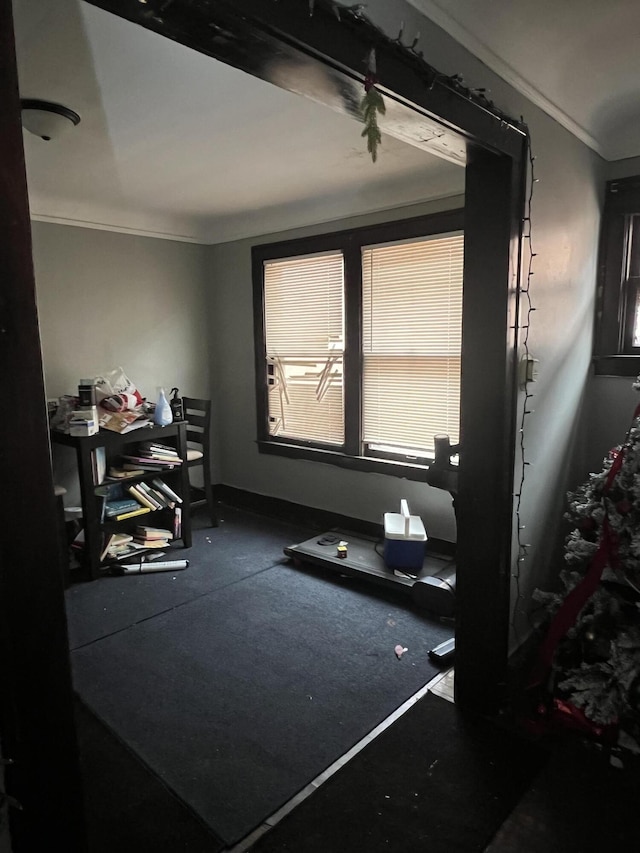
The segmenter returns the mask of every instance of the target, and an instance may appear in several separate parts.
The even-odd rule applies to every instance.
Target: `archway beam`
[[[356,118],[371,49],[375,47],[378,87],[387,99],[387,115],[380,120],[383,131],[427,151],[464,164],[467,145],[477,140],[492,150],[518,159],[526,130],[517,121],[501,114],[480,94],[475,94],[454,79],[441,74],[399,39],[391,39],[358,12],[329,0],[316,0],[311,15],[310,4],[304,0],[148,0],[89,0],[90,3],[221,61]]]

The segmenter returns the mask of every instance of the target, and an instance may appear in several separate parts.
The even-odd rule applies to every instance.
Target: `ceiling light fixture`
[[[46,141],[59,138],[63,134],[71,127],[77,125],[80,121],[80,116],[72,110],[59,104],[37,99],[21,99],[22,117],[22,124],[25,129]]]

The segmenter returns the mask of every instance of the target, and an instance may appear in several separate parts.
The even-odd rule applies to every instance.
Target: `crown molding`
[[[32,211],[30,215],[31,220],[54,224],[58,224],[104,231],[127,234],[133,236],[138,236],[197,244],[203,244],[203,240],[199,235],[181,234],[150,229],[134,228],[117,224],[98,222],[74,218],[43,214]]]
[[[433,0],[409,0],[412,6],[422,13],[464,47],[491,70],[595,152],[607,160],[601,143],[586,130],[518,73],[495,53]]]

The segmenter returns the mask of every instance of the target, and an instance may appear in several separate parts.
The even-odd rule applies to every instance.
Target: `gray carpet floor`
[[[392,712],[437,672],[426,654],[432,646],[452,635],[451,624],[418,611],[408,596],[399,597],[357,581],[318,569],[294,567],[283,557],[282,548],[309,537],[309,531],[225,507],[220,527],[196,529],[189,568],[182,572],[104,578],[68,589],[68,612],[75,688],[84,703],[191,809],[229,844],[243,837]],[[396,644],[409,649],[399,660],[395,653]]]

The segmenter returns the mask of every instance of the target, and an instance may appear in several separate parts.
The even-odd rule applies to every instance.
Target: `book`
[[[182,503],[183,499],[165,483],[161,479],[157,478],[153,478],[151,482],[154,486],[165,494],[174,501],[178,503]]]
[[[156,509],[162,509],[166,508],[167,504],[164,499],[157,497],[153,490],[145,482],[141,481],[136,484],[137,488],[144,493],[149,500],[156,505]]]
[[[124,467],[120,468],[115,466],[109,467],[108,479],[113,480],[118,480],[130,478],[144,473],[144,471],[134,466],[129,470]]]
[[[122,550],[113,555],[113,559],[117,561],[121,561],[131,557],[134,557],[141,560],[144,553],[149,548],[134,541],[132,541],[126,545],[122,546]],[[160,557],[164,554],[161,552],[152,556],[156,557]]]
[[[137,508],[140,504],[134,497],[127,499],[107,501],[105,505],[105,516],[108,518],[118,515],[126,511]]]
[[[99,427],[111,431],[121,434],[125,434],[135,429],[143,428],[152,425],[151,420],[143,414],[139,412],[128,410],[121,412],[109,412],[101,409],[99,417]]]
[[[132,510],[114,517],[116,519],[114,520],[119,521],[134,517],[151,511],[149,507],[145,506],[139,506],[138,509]]]
[[[92,449],[91,454],[92,471],[94,484],[97,485],[102,484],[105,478],[106,472],[106,450],[104,446],[99,446]]]
[[[133,533],[135,543],[151,548],[160,548],[168,546],[169,540],[173,538],[171,531],[163,528],[159,528],[142,525],[138,525]]]
[[[181,507],[176,507],[174,513],[174,539],[177,539],[181,538],[182,534],[181,528],[182,524],[182,511]]]
[[[152,540],[145,539],[137,537],[134,537],[134,544],[138,544],[143,546],[146,548],[166,548],[168,545],[168,540],[164,539]]]
[[[140,458],[146,459],[155,462],[160,462],[169,464],[178,465],[182,463],[182,459],[179,457],[153,452],[146,453],[143,451],[140,452]]]
[[[134,536],[150,539],[172,539],[173,535],[171,531],[167,529],[153,527],[142,525],[137,525]]]
[[[151,491],[155,497],[162,502],[164,507],[173,509],[176,502],[163,493],[156,489],[152,487]]]
[[[171,461],[156,459],[146,456],[123,455],[123,458],[129,463],[134,463],[140,467],[151,466],[155,468],[163,468],[176,467],[181,464],[181,460],[175,460]]]
[[[138,447],[137,454],[141,456],[162,459],[166,459],[174,462],[178,464],[183,461],[176,450],[170,448],[166,448],[155,446],[145,446],[143,445]]]
[[[148,495],[152,500],[156,500],[159,504],[159,508],[173,508],[175,505],[175,501],[169,499],[165,494],[143,482],[139,483],[145,490]]]
[[[100,559],[101,563],[106,557],[112,544],[113,536],[112,535],[106,537],[106,541],[102,551],[101,551],[99,559]]]
[[[128,489],[129,493],[133,495],[136,500],[144,506],[151,510],[154,510],[158,508],[149,498],[144,492],[138,488],[136,484],[132,484]]]
[[[133,536],[129,534],[119,533],[112,533],[106,537],[106,541],[103,549],[100,555],[100,561],[104,561],[108,557],[113,557],[124,550],[133,539]]]
[[[176,458],[180,458],[177,450],[173,447],[155,442],[145,442],[140,445],[140,447],[143,452],[148,452],[157,453],[161,455],[168,455]]]

